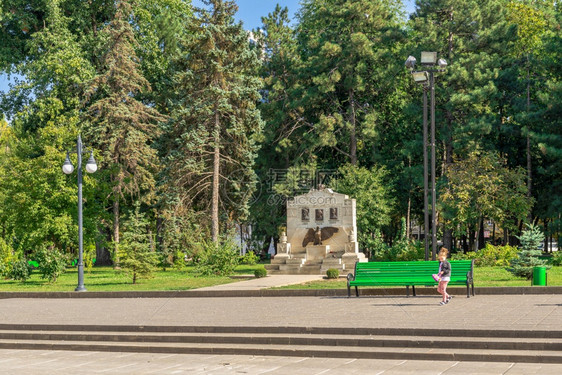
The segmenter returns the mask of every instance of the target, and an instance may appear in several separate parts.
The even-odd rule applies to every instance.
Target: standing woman
[[[451,266],[449,261],[447,261],[448,249],[442,248],[439,253],[438,258],[440,262],[438,275],[439,277],[438,291],[442,296],[442,300],[439,305],[445,305],[451,300],[452,296],[448,295],[446,291],[447,284],[450,280],[451,272]]]

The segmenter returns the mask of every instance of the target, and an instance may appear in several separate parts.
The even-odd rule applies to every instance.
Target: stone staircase
[[[0,349],[51,350],[113,352],[163,353],[307,357],[389,359],[444,361],[513,362],[528,363],[562,363],[562,331],[497,330],[382,328],[281,327],[175,326],[147,326],[0,324]]]
[[[270,264],[264,267],[268,270],[268,274],[300,274],[325,275],[327,270],[332,268],[336,269],[343,275],[353,271],[355,264],[347,265],[342,261],[341,256],[330,256],[323,259],[307,259],[306,254],[292,254],[290,258],[277,259],[273,258]]]

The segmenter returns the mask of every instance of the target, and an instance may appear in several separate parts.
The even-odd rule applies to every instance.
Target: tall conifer
[[[88,122],[85,131],[88,143],[101,151],[101,170],[105,172],[109,181],[113,215],[113,240],[117,249],[119,238],[120,202],[128,197],[142,195],[142,200],[148,202],[152,199],[155,185],[154,172],[158,163],[157,154],[152,144],[158,135],[157,123],[163,119],[162,115],[151,106],[136,99],[137,95],[150,89],[150,85],[140,72],[138,59],[135,51],[136,43],[131,22],[133,16],[131,0],[122,0],[117,3],[116,12],[113,21],[103,30],[105,34],[106,48],[102,61],[102,71],[90,83],[86,91],[87,107],[85,118]]]
[[[257,70],[259,63],[255,52],[251,50],[248,33],[232,19],[238,8],[233,1],[203,0],[211,9],[199,9],[199,16],[192,25],[194,38],[187,41],[189,53],[179,63],[185,65],[185,73],[178,77],[178,96],[173,114],[174,119],[171,131],[173,142],[169,147],[168,162],[170,179],[169,183],[179,198],[178,202],[210,213],[212,239],[216,244],[219,239],[219,223],[220,211],[226,212],[229,219],[242,217],[246,214],[248,200],[256,182],[253,167],[257,146],[257,136],[261,133],[262,121],[256,105],[260,97],[259,93],[260,83]]]
[[[317,147],[326,147],[328,155],[337,154],[340,162],[358,163],[359,153],[368,141],[373,139],[383,123],[395,97],[394,76],[401,72],[401,68],[396,62],[398,56],[394,54],[398,49],[397,45],[403,35],[399,30],[401,23],[401,2],[393,0],[366,0],[356,1],[334,0],[323,1],[317,0],[308,0],[303,2],[298,30],[305,66],[301,74],[307,80],[302,83],[307,88],[302,101],[307,110],[307,118],[312,128],[307,136],[314,136]]]

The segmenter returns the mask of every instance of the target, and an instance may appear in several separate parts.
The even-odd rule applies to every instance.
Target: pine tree
[[[337,161],[357,165],[362,150],[367,149],[366,144],[376,138],[377,134],[391,120],[387,117],[398,100],[394,77],[402,72],[402,67],[395,63],[403,35],[400,31],[401,22],[400,1],[390,0],[349,1],[339,0],[307,0],[302,3],[298,33],[304,64],[301,75],[304,88],[301,104],[306,109],[305,118],[310,127],[307,136],[314,137],[315,147],[324,148],[331,159],[335,153]]]
[[[133,278],[132,283],[136,284],[137,279],[141,277],[149,277],[158,263],[158,258],[156,253],[151,251],[150,240],[147,230],[148,223],[144,214],[140,212],[140,202],[135,203],[135,210],[124,224],[125,230],[123,233],[122,243],[120,247],[120,265],[122,269],[131,274]]]
[[[528,197],[532,197],[533,183],[533,169],[532,152],[535,145],[531,137],[531,131],[538,126],[533,126],[530,114],[532,109],[532,102],[535,97],[536,84],[538,71],[541,67],[538,61],[540,57],[544,52],[543,43],[548,24],[545,13],[541,10],[539,5],[516,0],[507,3],[508,19],[515,27],[516,40],[511,44],[511,53],[515,58],[524,92],[520,92],[519,108],[515,108],[517,121],[522,127],[522,134],[525,138]]]
[[[265,162],[267,168],[286,168],[310,157],[313,150],[310,143],[305,141],[305,135],[309,130],[308,124],[303,118],[304,109],[301,102],[302,92],[299,71],[302,67],[295,30],[291,27],[287,9],[277,5],[273,12],[262,18],[263,27],[253,32],[257,42],[257,51],[261,53],[262,64],[260,69],[260,73],[263,80],[263,87],[264,97],[259,107],[263,116],[268,119],[268,126],[264,128],[264,143],[271,146],[260,149],[260,156],[258,162]]]
[[[308,122],[303,118],[304,110],[301,102],[302,92],[299,71],[302,67],[295,30],[291,25],[288,9],[277,5],[273,12],[262,18],[263,26],[253,32],[262,63],[260,69],[263,97],[259,104],[261,116],[268,121],[263,131],[263,144],[268,146],[260,148],[256,162],[255,170],[263,184],[257,202],[251,206],[251,221],[260,224],[252,226],[252,237],[260,241],[268,240],[273,236],[278,236],[278,229],[285,221],[285,204],[273,189],[278,174],[284,175],[288,168],[314,159],[314,147],[306,136],[310,128]]]
[[[154,172],[158,164],[158,158],[153,143],[160,133],[156,123],[165,119],[155,108],[136,99],[139,94],[150,90],[150,85],[140,72],[139,63],[135,50],[136,42],[130,20],[133,14],[131,0],[120,0],[114,18],[105,30],[106,49],[102,66],[103,71],[90,82],[86,94],[87,103],[86,118],[88,122],[85,130],[87,142],[101,151],[100,170],[105,172],[109,181],[113,212],[113,240],[117,252],[120,239],[119,233],[120,223],[120,202],[128,197],[142,195],[144,202],[150,202],[154,198],[155,184]]]
[[[509,101],[506,97],[512,93],[498,86],[505,81],[505,85],[512,84],[514,77],[510,68],[512,61],[508,57],[507,42],[511,37],[511,31],[506,20],[505,0],[469,0],[460,2],[453,0],[430,0],[417,2],[416,11],[411,20],[414,42],[412,48],[418,55],[420,51],[434,51],[448,62],[446,73],[437,75],[435,83],[437,156],[444,163],[437,163],[438,173],[443,175],[444,169],[439,170],[439,164],[446,166],[452,164],[455,158],[464,159],[473,149],[493,149],[498,132],[505,130],[502,126],[510,112],[504,108]],[[452,228],[447,226],[443,230],[444,247],[452,248]],[[454,214],[449,212],[444,214],[450,216]]]
[[[169,179],[168,183],[176,196],[179,204],[210,213],[212,239],[216,244],[219,240],[220,208],[230,220],[242,218],[247,214],[247,204],[256,183],[256,176],[252,169],[257,149],[257,145],[263,124],[256,106],[260,96],[258,90],[260,86],[257,69],[259,64],[256,54],[251,50],[247,32],[242,29],[241,24],[235,24],[233,18],[237,8],[233,1],[205,0],[205,4],[210,5],[210,10],[200,9],[199,16],[192,25],[194,38],[186,41],[189,52],[178,64],[184,64],[186,73],[178,75],[177,98],[173,112],[173,121],[167,162]]]
[[[531,279],[534,267],[546,266],[547,261],[539,259],[539,257],[542,253],[539,246],[544,239],[544,235],[539,228],[531,224],[527,224],[527,230],[524,230],[521,235],[517,237],[521,241],[521,246],[516,258],[512,259],[508,271],[519,277],[526,277],[527,279]]]

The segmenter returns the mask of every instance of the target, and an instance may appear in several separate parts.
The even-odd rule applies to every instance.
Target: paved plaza
[[[125,353],[105,353],[93,352],[0,350],[0,372],[4,375],[56,375],[71,374],[76,375],[91,374],[140,375],[185,375],[189,374],[230,375],[242,374],[257,375],[353,375],[396,375],[401,374],[424,375],[450,374],[483,375],[530,375],[534,374],[551,375],[559,375],[562,369],[562,365],[517,363],[471,362],[391,360],[339,359],[289,357],[272,357],[234,356]]]
[[[245,297],[149,298],[60,298],[56,299],[16,298],[0,299],[0,323],[5,324],[131,325],[152,326],[286,327],[410,328],[439,330],[467,328],[493,331],[497,330],[562,331],[562,294],[522,295],[478,295],[470,298],[457,294],[450,304],[439,307],[440,296],[430,296],[409,297],[404,296],[324,297]],[[548,364],[394,360],[315,358],[233,355],[160,354],[83,352],[3,349],[0,353],[0,374],[239,374],[494,374],[562,374],[562,364]]]

